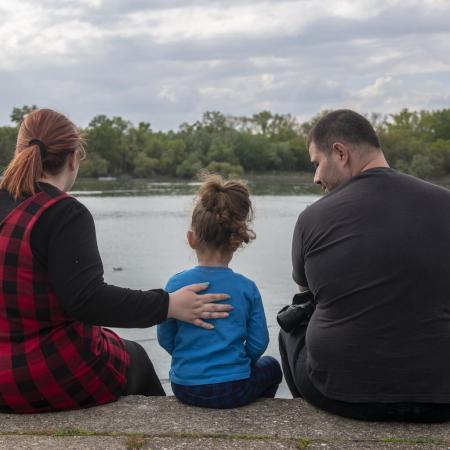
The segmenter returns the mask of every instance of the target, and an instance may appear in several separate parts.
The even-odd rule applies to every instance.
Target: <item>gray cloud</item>
[[[394,112],[403,107],[432,109],[450,106],[450,55],[447,48],[449,40],[450,5],[442,1],[378,1],[376,11],[368,7],[376,2],[368,0],[366,9],[347,12],[330,8],[317,9],[312,1],[185,1],[179,0],[122,2],[118,0],[74,2],[69,1],[41,0],[29,4],[45,22],[38,33],[27,32],[26,14],[1,5],[2,13],[9,16],[9,28],[0,32],[0,37],[5,44],[0,52],[0,123],[7,123],[13,106],[33,103],[62,110],[80,125],[86,125],[95,114],[119,115],[134,122],[150,121],[155,129],[175,128],[183,122],[197,120],[205,110],[217,110],[236,115],[252,114],[262,109],[292,114],[306,120],[324,108],[353,107],[365,112]],[[296,13],[305,10],[305,17],[289,17],[290,7]],[[12,36],[14,25],[26,29]],[[236,14],[237,25],[226,14]],[[246,14],[254,14],[253,18],[240,17]],[[267,11],[273,11],[273,16],[267,17]]]

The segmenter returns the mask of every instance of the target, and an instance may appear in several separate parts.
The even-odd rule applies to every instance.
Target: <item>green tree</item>
[[[164,150],[161,155],[160,164],[161,172],[167,175],[176,176],[177,172],[177,167],[185,160],[186,156],[186,146],[184,141],[180,139],[167,140]]]
[[[260,134],[258,135],[253,135],[248,132],[243,132],[239,134],[235,144],[235,153],[245,171],[256,171],[256,172],[270,169],[270,148],[271,144],[268,138]]]
[[[206,168],[208,172],[215,173],[219,174],[226,178],[238,178],[242,176],[244,172],[243,167],[238,164],[232,164],[228,162],[223,162],[213,161],[208,164],[207,168]]]
[[[141,178],[148,178],[152,176],[159,170],[160,166],[159,160],[155,158],[148,157],[144,152],[140,152],[135,155],[134,162],[134,175]]]
[[[29,105],[25,105],[21,107],[14,107],[12,112],[10,116],[11,121],[19,125],[22,121],[25,116],[26,115],[32,111],[38,109],[38,107],[34,104],[30,106]]]
[[[148,148],[153,137],[153,135],[150,124],[145,122],[140,122],[137,127],[128,127],[127,131],[127,135],[125,138],[130,151],[135,155],[140,152]]]
[[[431,111],[421,111],[421,125],[423,137],[428,140],[432,141],[440,139],[445,140],[450,140],[450,109],[441,109],[443,110]]]
[[[289,114],[283,115],[275,114],[270,122],[268,126],[268,134],[271,140],[279,142],[285,142],[298,136],[300,131],[300,127],[296,119]]]
[[[414,134],[420,131],[421,127],[421,123],[420,114],[414,111],[409,111],[406,107],[399,112],[400,113],[391,114],[387,120],[389,121],[389,128],[393,130],[399,130],[397,129],[407,130]]]
[[[232,128],[231,122],[229,118],[223,114],[217,111],[206,111],[203,115],[201,125],[201,127],[210,133],[224,132]]]
[[[199,171],[205,167],[195,154],[190,154],[184,161],[177,166],[176,171],[176,176],[183,178],[192,178],[197,175]]]
[[[227,162],[231,164],[238,164],[239,160],[235,154],[233,146],[229,143],[225,142],[221,139],[216,136],[214,136],[206,156],[208,161]]]
[[[299,136],[297,136],[289,141],[289,146],[291,150],[294,160],[293,166],[288,170],[305,171],[312,172],[312,167],[308,150],[306,147],[306,142],[304,138]]]
[[[99,155],[95,153],[87,153],[87,159],[81,163],[80,168],[79,177],[98,177],[105,176],[109,174],[109,165],[108,161]]]
[[[249,117],[225,115],[217,111],[206,111],[201,119],[191,124],[183,123],[177,131],[154,132],[148,122],[141,122],[136,126],[121,117],[108,117],[102,114],[94,117],[84,132],[87,139],[88,160],[81,165],[80,176],[131,175],[142,177],[149,177],[157,174],[190,178],[196,175],[200,169],[208,168],[227,176],[233,175],[241,176],[243,172],[286,171],[302,171],[311,170],[305,139],[310,130],[327,111],[323,111],[301,125],[291,114],[275,114],[269,111],[262,111]],[[384,152],[393,167],[426,178],[450,174],[450,109],[431,111],[412,111],[404,109],[397,113],[386,116],[372,114],[368,116],[379,135]],[[13,156],[17,131],[17,126],[0,127],[0,168],[4,168]],[[11,118],[17,125],[26,114],[35,109],[36,105],[13,108]]]
[[[0,170],[4,170],[9,163],[12,158],[14,154],[17,136],[17,131],[16,127],[10,127],[6,126],[4,127],[0,127]]]
[[[411,163],[409,167],[409,173],[418,177],[423,178],[429,178],[434,175],[434,168],[432,164],[428,155],[421,154],[417,154],[413,156]]]
[[[433,176],[440,176],[450,174],[450,139],[446,140],[442,139],[439,139],[429,144],[428,144],[427,148],[430,161],[433,166]]]
[[[258,113],[253,115],[251,119],[251,123],[253,123],[255,132],[260,134],[267,135],[269,129],[269,125],[273,117],[271,112],[267,111],[262,111]]]
[[[180,138],[184,140],[186,145],[186,150],[188,154],[197,153],[200,158],[207,153],[211,144],[212,139],[212,135],[206,131],[202,129],[197,129],[192,134],[186,135],[180,134]]]
[[[86,131],[87,144],[88,152],[96,154],[109,162],[109,175],[118,175],[131,173],[133,166],[133,162],[134,156],[131,151],[133,147],[127,144],[127,132],[132,127],[131,123],[119,117],[114,117],[111,119],[104,115],[100,115],[93,118]]]

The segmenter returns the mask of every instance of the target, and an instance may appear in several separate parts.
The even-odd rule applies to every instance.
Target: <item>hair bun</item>
[[[210,176],[205,176],[204,181],[200,189],[199,195],[201,203],[206,210],[216,212],[221,210],[224,208],[226,201],[223,194],[225,193],[225,187],[221,177],[214,175],[208,175]]]
[[[249,227],[253,214],[248,190],[244,182],[237,180],[224,181],[220,176],[203,173],[200,178],[203,182],[199,190],[192,218],[192,228],[200,244],[214,248],[223,249],[234,251],[244,244],[255,238],[255,234]]]

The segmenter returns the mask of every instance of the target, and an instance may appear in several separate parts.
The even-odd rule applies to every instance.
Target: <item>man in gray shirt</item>
[[[294,232],[292,249],[293,277],[301,290],[310,289],[318,303],[309,323],[300,324],[292,333],[280,332],[280,349],[285,377],[294,397],[302,396],[315,406],[340,415],[370,420],[440,421],[450,419],[450,360],[447,355],[450,348],[450,191],[389,168],[377,136],[370,123],[362,116],[350,110],[337,110],[323,117],[310,132],[308,145],[311,161],[315,168],[314,182],[322,186],[327,194],[300,214]]]

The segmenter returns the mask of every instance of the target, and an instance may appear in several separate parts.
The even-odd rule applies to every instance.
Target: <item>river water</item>
[[[187,244],[185,237],[189,224],[193,201],[193,195],[157,195],[121,196],[108,194],[100,196],[86,193],[75,193],[80,201],[86,205],[93,215],[96,224],[98,243],[104,266],[106,282],[120,286],[139,289],[149,289],[163,287],[170,276],[196,264],[195,255]],[[319,198],[313,195],[277,196],[263,195],[252,197],[255,211],[254,229],[258,237],[249,246],[237,252],[229,265],[232,269],[245,275],[255,281],[262,295],[270,336],[270,343],[266,353],[279,359],[277,340],[278,328],[276,317],[277,311],[290,300],[297,289],[291,277],[290,247],[293,230],[298,214],[307,206]],[[170,357],[158,344],[156,337],[156,327],[145,329],[115,329],[122,337],[139,341],[148,353],[167,393],[172,394],[168,377]],[[284,381],[276,396],[287,398],[290,394]]]

